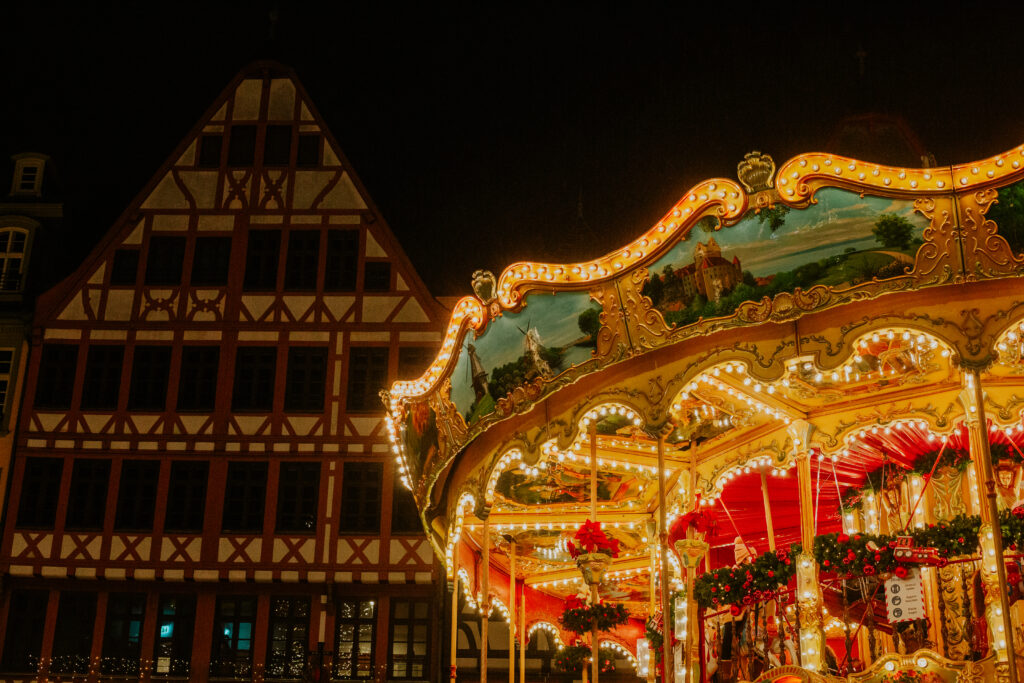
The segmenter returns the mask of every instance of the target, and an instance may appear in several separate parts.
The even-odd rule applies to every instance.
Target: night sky
[[[943,165],[981,158],[1024,142],[1024,11],[1007,6],[946,5],[841,4],[846,14],[827,15],[809,3],[711,4],[708,10],[625,9],[609,4],[510,4],[501,6],[334,3],[329,14],[310,4],[281,6],[271,40],[268,2],[241,8],[172,3],[161,9],[142,3],[97,9],[79,7],[7,8],[0,24],[0,155],[32,150],[50,154],[60,175],[72,235],[63,254],[69,272],[112,224],[235,73],[253,59],[273,58],[293,67],[421,275],[436,295],[468,293],[471,272],[483,266],[496,272],[513,260],[586,258],[609,251],[654,223],[693,183],[710,176],[734,177],[736,163],[752,148],[771,153],[779,164],[798,152],[825,151],[843,117],[870,112],[899,115]],[[563,235],[569,229],[584,236],[584,244],[568,244]],[[581,197],[586,228],[577,229],[577,203]]]

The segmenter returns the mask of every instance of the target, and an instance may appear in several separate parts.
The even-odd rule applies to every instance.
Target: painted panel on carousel
[[[464,339],[461,352],[451,377],[451,400],[467,423],[471,425],[490,413],[517,388],[523,387],[539,394],[541,385],[592,359],[599,325],[598,318],[602,308],[585,292],[563,292],[556,294],[532,294],[526,297],[526,307],[518,313],[506,313],[491,322],[483,335],[475,339],[470,335]]]
[[[1007,241],[1014,255],[1020,258],[1024,255],[1024,180],[998,189],[997,199],[988,210],[986,217],[996,223],[997,233]]]
[[[840,189],[826,187],[816,194],[817,203],[800,210],[779,205],[752,212],[734,226],[716,230],[716,220],[706,216],[690,231],[689,235],[650,268],[650,279],[642,289],[669,324],[679,327],[710,318],[732,315],[743,302],[754,302],[786,292],[822,285],[841,291],[875,279],[882,280],[903,276],[913,267],[915,253],[924,241],[923,232],[929,221],[914,211],[913,201],[860,195]]]

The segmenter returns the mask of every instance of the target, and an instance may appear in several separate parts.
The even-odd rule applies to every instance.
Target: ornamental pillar
[[[491,608],[491,603],[489,591],[489,564],[490,538],[489,515],[484,520],[483,526],[482,549],[482,566],[480,583],[481,589],[480,609],[481,613],[481,624],[480,679],[481,683],[487,683],[489,615]]]
[[[974,465],[976,479],[986,499],[981,505],[981,523],[979,533],[981,552],[981,577],[984,591],[985,617],[992,635],[990,642],[998,662],[1006,665],[1006,681],[1017,683],[1015,655],[1012,645],[1012,628],[1010,616],[1002,538],[998,515],[996,485],[993,473],[983,395],[978,369],[964,369],[964,388],[960,394],[960,399],[965,408],[965,420],[968,430],[971,457]]]
[[[822,671],[824,662],[825,635],[823,630],[822,597],[818,576],[818,567],[813,555],[815,528],[813,495],[814,483],[811,475],[809,439],[812,427],[806,421],[798,420],[791,424],[788,431],[793,445],[798,478],[800,510],[802,552],[796,557],[796,595],[800,627],[800,659],[802,667],[811,671]]]

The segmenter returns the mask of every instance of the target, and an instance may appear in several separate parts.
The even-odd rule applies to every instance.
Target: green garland
[[[580,634],[591,632],[595,627],[600,631],[606,631],[620,625],[627,624],[629,615],[624,605],[617,603],[607,603],[601,602],[597,605],[567,608],[561,616],[560,620],[563,627],[570,631]]]
[[[580,672],[591,657],[591,647],[584,645],[564,646],[552,660],[552,664],[559,670],[568,673]],[[610,648],[601,647],[598,652],[601,673],[608,673],[615,670],[615,652]]]
[[[795,573],[795,559],[801,550],[799,544],[794,544],[789,551],[781,550],[759,556],[753,562],[736,567],[724,567],[701,575],[694,583],[694,594],[699,606],[703,608],[754,603],[770,599],[780,587],[786,585]]]

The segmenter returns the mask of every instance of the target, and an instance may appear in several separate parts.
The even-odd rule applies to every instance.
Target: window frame
[[[106,501],[109,494],[111,467],[111,460],[107,458],[92,458],[80,457],[73,459],[71,480],[67,496],[67,508],[65,518],[65,529],[71,531],[103,531],[106,519]]]
[[[386,387],[389,374],[389,362],[390,348],[386,346],[350,346],[347,362],[346,395],[346,411],[354,413],[371,413],[384,411],[384,405],[374,398],[378,396],[377,392],[371,392],[370,384],[377,385],[375,373],[382,375],[378,390]],[[360,384],[367,385],[360,388]]]
[[[113,591],[108,594],[101,652],[100,672],[104,675],[136,676],[139,672],[139,665],[142,652],[142,640],[146,608],[146,592]],[[120,662],[110,661],[119,658]],[[117,664],[121,666],[111,666]]]
[[[243,292],[268,292],[277,291],[280,272],[280,266],[282,235],[282,230],[275,228],[249,229],[247,234],[246,247],[246,259],[243,275]]]
[[[237,346],[235,353],[235,367],[231,405],[233,411],[240,412],[264,413],[273,411],[276,386],[277,346]]]
[[[206,235],[200,235],[195,238],[189,281],[189,286],[195,288],[214,288],[227,286],[229,281],[232,246],[232,239],[226,236]]]
[[[25,461],[20,489],[19,504],[14,528],[29,529],[54,529],[56,522],[57,503],[59,499],[65,459],[57,457],[28,456]],[[30,472],[32,467],[46,468],[51,471]]]
[[[316,229],[293,229],[288,232],[287,252],[285,256],[285,267],[284,290],[302,292],[316,291],[318,275],[322,236],[322,230]]]
[[[306,413],[323,413],[325,409],[329,350],[328,346],[291,346],[288,350],[285,387],[284,408],[285,412]]]
[[[117,410],[120,404],[121,385],[124,366],[124,346],[116,344],[90,344],[87,351],[85,373],[80,402],[80,410],[87,411],[112,412]],[[109,358],[103,358],[100,354],[109,354]]]
[[[221,528],[223,534],[252,535],[260,535],[263,531],[266,506],[268,475],[268,461],[233,461],[228,463],[227,475],[225,481],[224,504]],[[236,517],[232,509],[240,509]],[[236,508],[231,507],[233,500]]]
[[[143,283],[147,287],[178,287],[182,285],[184,266],[184,258],[187,245],[186,237],[179,235],[152,234],[148,240],[146,266]]]
[[[170,466],[168,492],[163,530],[165,534],[199,534],[203,532],[208,487],[210,463],[206,461],[192,460],[172,460]]]
[[[172,347],[167,345],[155,345],[146,344],[134,346],[127,409],[132,411],[147,412],[163,412],[167,410],[168,393],[172,355]]]
[[[54,410],[67,410],[71,408],[79,357],[79,346],[75,344],[43,343],[41,350],[33,401],[34,408],[41,411]]]
[[[190,665],[195,629],[197,600],[195,594],[160,593],[157,605],[156,626],[153,643],[153,671],[154,675],[181,676],[189,677]],[[167,645],[170,652],[166,671],[161,671],[161,645]],[[163,625],[170,625],[170,637],[162,637]],[[177,601],[173,607],[174,613],[166,614],[170,601]]]
[[[278,476],[275,533],[311,535],[316,533],[318,524],[319,498],[320,482],[322,474],[322,464],[318,461],[301,461],[297,462],[281,462]],[[302,521],[306,518],[311,519],[311,525]]]
[[[383,497],[383,464],[378,461],[352,461],[343,463],[338,529],[340,534],[357,535],[380,535],[382,523],[381,509]],[[369,495],[374,490],[376,495]]]
[[[58,609],[58,616],[53,635],[50,671],[55,674],[85,674],[89,671],[98,595],[93,591],[61,590],[59,594]],[[74,658],[66,662],[61,660],[62,657]],[[61,652],[62,648],[68,651]]]
[[[202,413],[211,413],[216,406],[218,380],[220,368],[220,347],[209,345],[186,345],[182,347],[178,381],[178,393],[176,399],[176,408],[177,412]]]
[[[309,638],[311,624],[312,604],[311,596],[306,595],[271,595],[266,648],[265,679],[301,679],[308,663]],[[280,616],[275,613],[278,601],[287,601],[287,614]],[[284,660],[275,652],[275,643],[284,640]],[[279,630],[285,632],[284,637],[279,637]],[[274,670],[278,665],[282,666],[280,671]],[[301,614],[304,602],[305,614]]]
[[[154,527],[156,494],[160,477],[161,465],[160,460],[152,459],[123,459],[119,476],[118,495],[115,511],[114,531],[152,532]]]
[[[258,600],[255,595],[221,595],[216,598],[210,654],[210,677],[245,679],[251,678],[254,661],[253,652],[256,639]],[[224,649],[218,647],[220,635],[226,636],[230,639],[226,646],[233,656],[230,660],[222,659]],[[231,633],[224,633],[224,625],[231,623]],[[233,605],[232,614],[226,614],[228,604]],[[247,649],[238,647],[243,642],[249,643]],[[244,651],[248,656],[238,656]],[[248,625],[248,629],[243,628],[244,623]],[[242,638],[247,633],[248,637]]]
[[[395,598],[390,601],[389,635],[388,644],[388,678],[392,680],[430,680],[431,641],[430,636],[432,607],[429,598]],[[405,626],[407,630],[407,637],[404,642],[407,652],[404,656],[407,669],[405,674],[400,675],[396,673],[395,668],[400,656],[395,653],[396,640],[395,631],[398,626]],[[424,650],[423,655],[417,655],[408,651],[416,645],[416,628],[422,628],[424,633],[422,642]],[[404,618],[396,617],[398,607],[403,604],[408,606],[408,616]],[[412,675],[408,668],[417,662],[422,668],[420,676]],[[416,616],[416,608],[419,604],[426,607],[426,615],[422,617]]]
[[[377,623],[379,615],[379,600],[374,596],[339,598],[335,604],[335,624],[334,643],[335,655],[332,665],[331,678],[343,680],[366,680],[374,678],[377,643]],[[348,652],[343,655],[349,657],[352,665],[352,672],[358,672],[361,659],[369,664],[362,675],[340,676],[339,671],[339,664],[343,657],[341,638],[342,626],[353,626],[353,636]],[[360,636],[363,631],[362,627],[366,627],[370,635],[369,644],[369,653],[360,653],[361,642]],[[374,611],[371,617],[361,617],[361,606],[368,602]],[[345,603],[353,605],[353,617],[343,616]]]

